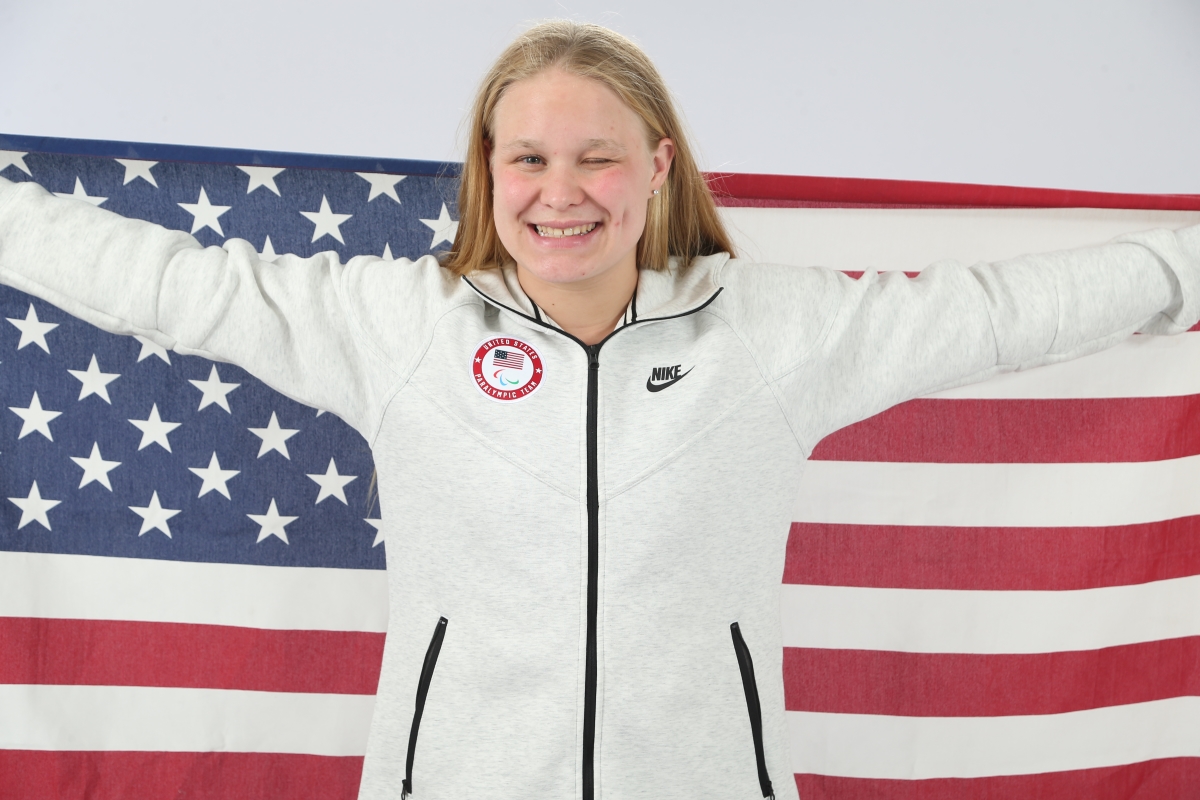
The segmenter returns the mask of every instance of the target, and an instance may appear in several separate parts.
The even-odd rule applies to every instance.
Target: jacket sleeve
[[[129,219],[75,200],[56,198],[32,182],[12,183],[0,177],[0,281],[41,298],[108,332],[142,335],[178,352],[235,363],[290,398],[336,413],[371,440],[378,422],[383,393],[404,368],[361,332],[354,305],[356,292],[388,293],[386,274],[429,272],[431,267],[361,257],[343,265],[333,252],[304,259],[287,255],[276,263],[261,261],[250,243],[232,239],[222,247],[202,247],[193,236],[139,220]]]
[[[970,267],[939,261],[911,280],[900,272],[868,273],[856,281],[836,271],[729,263],[720,282],[732,289],[728,313],[733,326],[740,328],[806,453],[829,433],[904,401],[942,389],[986,379],[998,372],[1030,368],[1082,356],[1111,346],[1135,332],[1165,334],[1185,331],[1200,318],[1200,225],[1176,231],[1158,230],[1121,237],[1103,246],[1028,256]]]

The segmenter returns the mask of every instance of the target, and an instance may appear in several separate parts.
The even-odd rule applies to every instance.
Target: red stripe
[[[1156,461],[1200,454],[1200,395],[1174,397],[1059,399],[1003,399],[912,400],[836,432],[822,440],[813,451],[813,460],[893,462],[973,463],[1072,463]]]
[[[924,717],[983,717],[1055,714],[1200,694],[1200,636],[1083,651],[1036,654],[955,654],[797,648],[785,648],[783,669],[787,709],[798,711]]]
[[[1166,194],[1132,194],[938,182],[714,172],[706,175],[720,206],[759,205],[773,207],[792,205],[846,206],[1009,207],[1050,208],[1075,207],[1168,210],[1200,210],[1200,195]]]
[[[1195,800],[1200,797],[1200,758],[1171,758],[1120,766],[1063,772],[968,779],[880,780],[801,774],[794,776],[802,800]]]
[[[1136,584],[1200,574],[1200,516],[1126,526],[1067,528],[973,528],[792,523],[783,579],[784,583],[840,586],[972,590],[1069,590]]]
[[[205,625],[0,617],[0,684],[66,684],[236,689],[260,691],[375,694],[385,635],[373,633],[314,631],[281,631]]]
[[[8,800],[235,800],[353,800],[357,795],[363,761],[362,757],[325,757],[309,755],[230,753],[71,752],[0,750],[0,796]]]

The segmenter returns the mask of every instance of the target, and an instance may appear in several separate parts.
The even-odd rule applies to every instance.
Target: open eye
[[[540,156],[532,155],[526,155],[518,158],[517,161],[523,165],[536,166],[543,164],[543,160]]]

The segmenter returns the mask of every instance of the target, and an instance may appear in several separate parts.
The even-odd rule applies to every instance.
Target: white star
[[[274,411],[266,428],[249,428],[248,430],[262,440],[258,456],[260,458],[267,453],[273,450],[277,451],[290,460],[290,456],[285,442],[297,433],[300,429],[285,429],[280,427]]]
[[[181,425],[181,423],[165,422],[161,420],[156,404],[153,404],[151,412],[146,420],[129,419],[128,421],[142,431],[142,437],[138,450],[144,449],[151,444],[158,444],[171,453],[171,449],[168,439],[168,434]]]
[[[18,350],[30,344],[35,344],[49,354],[49,349],[44,335],[58,326],[58,324],[41,322],[38,317],[34,306],[30,304],[26,318],[22,320],[13,318],[5,318],[22,332],[17,346]]]
[[[385,243],[385,247],[382,255],[382,259],[390,261],[394,260],[394,257],[390,249],[390,243]]]
[[[343,245],[345,243],[338,227],[354,215],[333,213],[325,196],[323,194],[320,210],[316,212],[299,212],[315,225],[312,242],[315,242],[324,235],[330,235]]]
[[[24,157],[29,153],[23,152],[0,150],[0,172],[11,166],[15,166],[26,174],[31,176],[32,174],[24,161]]]
[[[84,470],[79,487],[82,488],[93,481],[101,484],[111,492],[112,488],[108,475],[110,471],[121,464],[121,462],[103,460],[97,444],[95,442],[88,458],[71,457],[72,461]]]
[[[125,168],[125,172],[123,185],[127,185],[136,179],[141,178],[156,188],[158,188],[155,178],[150,169],[159,162],[153,161],[148,161],[124,159],[114,159]]]
[[[27,408],[13,407],[8,408],[22,418],[23,423],[18,440],[35,431],[45,436],[48,440],[53,441],[48,422],[61,415],[62,412],[43,410],[36,390],[33,394],[31,403]]]
[[[323,500],[329,497],[336,497],[344,504],[348,505],[344,490],[346,485],[356,479],[357,476],[346,476],[338,474],[335,462],[331,457],[326,474],[308,474],[307,476],[319,485],[320,489],[315,503],[318,504]]]
[[[376,530],[376,534],[372,547],[377,546],[384,541],[384,537],[383,524],[381,519],[365,519],[364,521],[371,525]]]
[[[399,204],[400,202],[394,186],[406,176],[358,172],[357,175],[370,183],[368,203],[381,195],[386,195]]]
[[[446,205],[443,202],[438,219],[434,220],[421,219],[420,221],[433,231],[432,241],[429,247],[431,251],[435,246],[444,241],[452,244],[457,232],[459,223],[451,219]]]
[[[22,510],[22,515],[17,527],[19,530],[30,522],[36,521],[48,530],[52,530],[46,512],[61,503],[62,501],[42,499],[36,481],[34,481],[29,494],[26,498],[7,498]]]
[[[142,518],[142,523],[138,535],[140,536],[154,529],[160,530],[170,538],[172,537],[168,524],[168,520],[180,513],[180,510],[162,508],[156,490],[152,495],[151,501],[147,507],[136,507],[132,506],[128,508]]]
[[[198,200],[195,204],[179,203],[177,204],[194,217],[190,233],[196,233],[206,226],[220,235],[224,236],[218,218],[229,210],[231,206],[218,206],[211,204],[203,187],[201,187]]]
[[[266,236],[262,251],[259,254],[261,260],[274,262],[278,255],[275,251],[269,236]]]
[[[137,361],[140,362],[153,355],[159,358],[169,365],[170,361],[168,352],[164,347],[141,335],[135,335],[133,338],[141,344],[141,349]]]
[[[96,395],[111,405],[111,400],[108,394],[107,385],[119,377],[120,373],[105,373],[100,371],[96,356],[93,354],[87,371],[73,370],[67,371],[82,383],[78,400],[82,400],[89,395]]]
[[[286,535],[285,526],[296,520],[298,516],[283,516],[278,513],[275,500],[272,498],[268,511],[265,515],[258,515],[248,514],[247,516],[260,526],[260,531],[256,543],[260,543],[269,536],[275,535],[286,544],[290,544]]]
[[[203,479],[202,485],[199,492],[198,497],[202,497],[207,493],[214,490],[225,496],[228,500],[232,498],[226,485],[228,480],[240,473],[240,471],[222,469],[215,451],[211,457],[207,468],[188,468],[192,472]]]
[[[199,406],[198,411],[210,405],[215,404],[231,413],[230,407],[227,398],[228,393],[239,387],[240,383],[226,383],[221,381],[215,365],[211,369],[208,379],[203,381],[195,380],[188,380],[192,385],[201,390],[203,394]]]
[[[55,192],[54,194],[59,197],[75,199],[90,203],[93,205],[98,206],[105,202],[108,198],[107,197],[91,196],[88,195],[79,177],[77,176],[73,193],[67,193]]]
[[[280,192],[275,182],[274,178],[282,172],[283,168],[245,166],[238,166],[238,168],[249,176],[247,195],[257,188],[264,187],[280,197]]]

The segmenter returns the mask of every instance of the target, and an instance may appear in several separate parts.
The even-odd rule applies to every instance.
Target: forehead
[[[611,88],[596,80],[552,69],[512,84],[505,91],[496,105],[492,133],[498,148],[526,146],[533,144],[552,146],[615,144],[626,147],[647,140],[646,130],[641,120]]]

